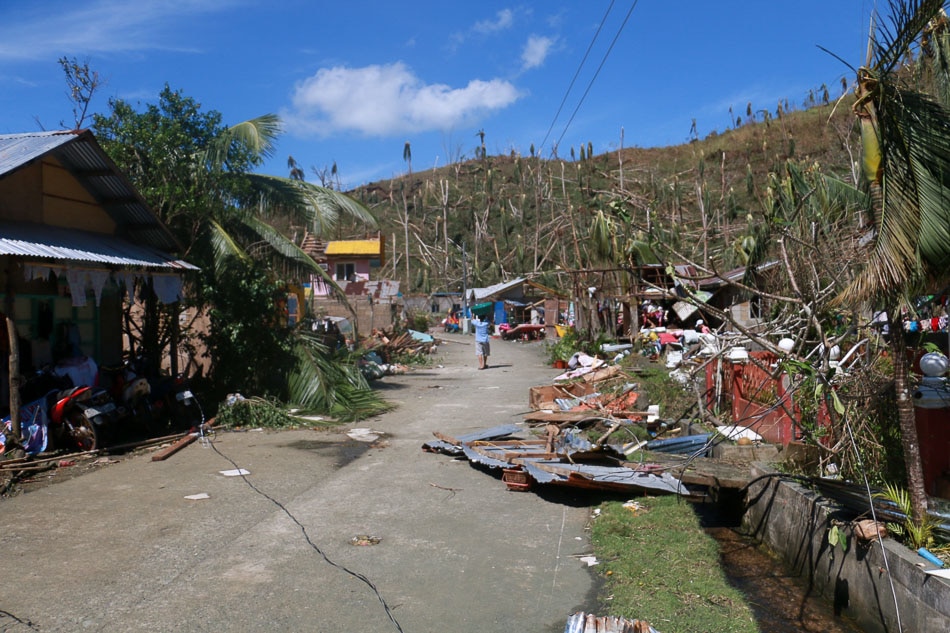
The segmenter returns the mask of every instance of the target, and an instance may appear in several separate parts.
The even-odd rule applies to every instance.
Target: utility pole
[[[467,259],[464,241],[461,248],[462,252],[462,269],[463,276],[462,280],[463,286],[463,296],[462,301],[463,313],[463,317],[467,319],[468,315],[467,296]]]

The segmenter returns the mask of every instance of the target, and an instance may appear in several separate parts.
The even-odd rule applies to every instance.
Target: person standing
[[[480,318],[476,318],[473,322],[475,333],[475,344],[477,361],[479,370],[488,368],[488,359],[490,352],[490,338],[489,333],[491,325],[490,320],[484,320]]]

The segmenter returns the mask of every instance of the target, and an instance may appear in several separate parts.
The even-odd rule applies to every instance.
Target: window
[[[338,281],[351,281],[355,280],[355,263],[337,263],[336,266],[335,279]]]

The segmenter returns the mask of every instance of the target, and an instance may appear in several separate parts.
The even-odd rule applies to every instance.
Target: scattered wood
[[[198,433],[192,433],[183,437],[173,444],[153,455],[151,459],[153,461],[162,461],[179,451],[186,446],[195,441],[198,437]]]
[[[369,337],[363,339],[362,344],[367,351],[377,353],[385,363],[393,363],[393,357],[402,354],[410,355],[423,354],[430,354],[438,347],[439,341],[433,337],[431,341],[424,341],[415,339],[410,332],[395,333],[392,326],[384,330],[374,329]]]
[[[524,422],[540,423],[545,424],[550,423],[579,422],[587,420],[598,419],[606,417],[597,411],[589,410],[587,411],[537,411],[528,413],[523,416]]]

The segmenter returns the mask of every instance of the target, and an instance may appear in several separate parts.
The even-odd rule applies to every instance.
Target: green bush
[[[429,317],[427,313],[423,312],[416,312],[411,315],[410,322],[410,328],[420,332],[427,332],[430,326]]]
[[[226,404],[221,406],[215,419],[217,425],[227,428],[290,428],[299,426],[306,421],[292,415],[277,403],[263,398],[255,397],[236,401],[232,404]]]

